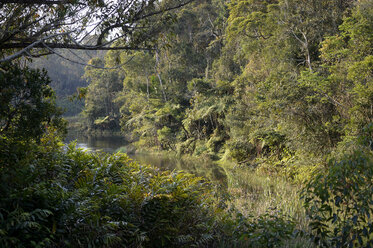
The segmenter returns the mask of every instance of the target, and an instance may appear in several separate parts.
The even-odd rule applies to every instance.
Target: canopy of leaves
[[[6,65],[4,70],[0,71],[1,103],[0,112],[0,136],[8,138],[14,138],[26,140],[30,139],[39,138],[49,126],[59,126],[63,123],[60,117],[61,111],[55,105],[54,93],[49,86],[50,80],[47,76],[45,71],[27,68],[22,69],[13,65]]]
[[[153,36],[158,33],[160,24],[168,22],[172,17],[167,12],[185,5],[193,0],[161,1],[154,0],[118,1],[93,1],[89,0],[67,1],[10,1],[1,1],[0,10],[0,49],[2,53],[0,62],[10,61],[21,56],[38,56],[55,52],[54,48],[62,48],[96,50],[111,50],[113,42],[118,41],[120,45],[116,49],[141,49],[148,48]]]

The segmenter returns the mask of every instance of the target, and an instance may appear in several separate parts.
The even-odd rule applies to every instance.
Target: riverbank
[[[113,130],[105,129],[87,129],[86,125],[83,123],[83,119],[81,116],[77,115],[78,116],[67,116],[63,118],[68,122],[67,128],[69,132],[70,130],[77,131],[78,131],[86,136],[123,136],[123,135],[120,130],[120,129]]]
[[[215,187],[217,198],[221,199],[221,203],[226,204],[226,209],[236,209],[247,218],[259,218],[262,216],[282,216],[291,220],[295,223],[296,229],[300,232],[308,233],[309,222],[301,199],[300,198],[301,185],[290,181],[284,177],[277,175],[271,175],[254,169],[244,165],[239,165],[231,161],[224,160],[214,161],[206,157],[197,157],[189,155],[183,155],[181,156],[174,152],[154,152],[146,152],[155,158],[166,158],[178,164],[182,161],[190,161],[190,164],[204,164],[208,163],[215,167],[223,171],[225,182],[223,187]],[[282,247],[314,247],[314,244],[306,237],[295,236]],[[207,169],[203,166],[196,166],[195,174],[199,176],[203,175],[210,180],[216,183],[216,180],[211,180],[211,174],[206,174]],[[185,167],[177,166],[172,169],[181,169],[185,170]],[[142,150],[138,155],[146,151]]]
[[[269,174],[264,172],[242,164],[240,165],[231,161],[227,160],[214,161],[207,156],[198,157],[190,155],[180,155],[172,151],[151,151],[143,149],[136,149],[131,143],[117,148],[113,148],[108,152],[118,152],[129,153],[131,158],[141,164],[148,164],[165,170],[176,171],[184,171],[198,176],[202,176],[213,183],[217,202],[214,204],[221,204],[226,210],[233,209],[237,210],[246,218],[260,218],[263,216],[282,217],[293,221],[297,229],[307,232],[308,228],[308,223],[302,201],[300,200],[299,193],[301,189],[300,185],[291,182],[284,177],[274,174]],[[95,137],[91,137],[85,146],[93,146],[98,149],[97,145],[105,146],[109,144],[115,147],[114,136],[108,139]],[[312,247],[312,243],[306,238],[295,237],[284,247]],[[91,141],[100,140],[97,144]]]
[[[175,157],[184,160],[198,161],[204,163],[208,162],[223,170],[226,177],[226,184],[220,192],[218,186],[216,194],[227,206],[227,209],[236,209],[246,218],[251,218],[256,219],[265,216],[281,216],[294,222],[296,229],[300,232],[308,233],[309,229],[309,222],[299,194],[303,187],[299,184],[294,183],[278,175],[270,175],[256,170],[244,165],[238,165],[230,161],[213,161],[205,157],[201,158],[188,155],[186,156],[177,156],[177,154],[172,152],[155,152],[157,156]],[[314,244],[310,241],[309,237],[294,236],[282,247],[314,247]],[[263,230],[264,234],[269,230]]]

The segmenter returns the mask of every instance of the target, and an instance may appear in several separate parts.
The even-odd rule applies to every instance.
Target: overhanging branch
[[[145,48],[137,47],[123,46],[113,47],[99,46],[81,45],[75,44],[53,43],[47,43],[45,42],[44,44],[53,49],[60,48],[79,50],[154,50],[151,48]],[[4,44],[0,45],[0,50],[7,49],[26,48],[24,49],[37,48],[45,48],[45,46],[39,42],[35,44],[35,43],[28,42],[24,42],[22,43],[12,43]]]
[[[0,0],[0,3],[3,4],[31,4],[33,5],[37,4],[41,5],[46,4],[44,5],[62,4],[66,4],[81,5],[85,5],[85,4],[70,0],[54,0],[56,1],[50,0]]]
[[[82,63],[71,59],[58,53],[53,49],[49,47],[44,43],[42,43],[45,47],[46,49],[50,51],[50,54],[54,54],[61,58],[66,60],[72,63],[73,63],[85,66],[86,67],[90,67],[98,69],[103,69],[107,70],[118,69],[122,67],[126,64],[130,62],[134,57],[135,56],[133,56],[123,63],[116,66],[110,67],[105,67],[97,66],[87,63]]]
[[[119,0],[115,1],[103,0],[98,1],[78,0],[0,0],[0,10],[3,10],[10,15],[10,19],[5,21],[0,28],[0,53],[3,54],[0,58],[0,62],[10,61],[26,55],[32,57],[37,56],[45,51],[46,46],[50,49],[95,50],[155,50],[146,45],[145,41],[151,37],[156,30],[158,32],[162,30],[150,26],[148,34],[142,32],[140,39],[133,35],[141,21],[184,6],[196,0],[180,0],[170,1],[161,8],[159,3],[154,6],[151,4],[160,0]],[[96,43],[88,45],[85,38],[95,31]],[[64,11],[57,11],[56,14],[48,9],[54,10],[55,6],[44,6],[47,5],[57,5]],[[11,14],[14,10],[13,5],[6,6],[6,4],[13,4],[20,10],[16,13]],[[115,23],[111,25],[107,26],[108,18],[115,19]],[[116,43],[117,46],[113,46],[119,39],[124,41],[123,45]],[[66,32],[64,31],[69,28],[74,27],[74,31]],[[94,24],[95,18],[100,18],[98,24]],[[105,44],[103,41],[106,36],[110,39]],[[130,44],[128,42],[134,37],[137,39]],[[122,28],[121,35],[116,29]],[[86,7],[89,7],[91,12],[87,11]],[[93,29],[87,27],[93,24]],[[40,9],[43,13],[36,12]],[[36,5],[32,8],[28,8],[33,5]],[[126,11],[123,14],[123,7]],[[144,26],[140,29],[147,29]],[[36,53],[31,50],[36,49]],[[11,56],[8,54],[14,52]],[[70,21],[72,25],[68,25]],[[42,49],[41,52],[37,49]]]
[[[24,55],[24,54],[28,54],[30,49],[36,48],[39,47],[44,47],[42,44],[44,41],[45,40],[56,37],[57,36],[66,35],[70,32],[65,32],[67,33],[54,34],[44,38],[44,39],[39,40],[21,47],[18,48],[24,48],[16,53],[5,58],[0,60],[0,62],[5,62],[13,60],[18,58]]]

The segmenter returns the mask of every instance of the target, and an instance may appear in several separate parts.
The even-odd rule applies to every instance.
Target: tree
[[[176,21],[170,26],[163,26],[164,32],[158,36],[157,50],[149,53],[134,53],[133,59],[123,67],[126,72],[126,78],[124,82],[124,90],[121,94],[120,99],[126,99],[121,109],[122,115],[122,128],[139,139],[140,144],[146,146],[157,146],[162,149],[176,149],[176,143],[188,137],[188,132],[182,122],[185,117],[186,110],[190,107],[194,92],[190,91],[187,86],[188,82],[196,78],[200,79],[210,77],[212,62],[219,54],[220,48],[219,44],[222,34],[223,24],[217,23],[218,19],[222,20],[222,1],[213,1],[214,5],[209,1],[200,3],[196,2],[176,12]]]
[[[84,76],[90,83],[87,88],[87,92],[85,96],[85,108],[83,112],[87,119],[89,128],[114,129],[119,129],[119,105],[114,102],[114,100],[123,87],[122,82],[124,78],[124,73],[120,70],[103,70],[90,67],[86,67]],[[98,66],[104,66],[105,62],[98,58],[90,60],[90,64]],[[110,61],[109,61],[111,53],[108,53],[106,57],[106,65],[110,65]]]
[[[171,15],[167,12],[182,7],[194,0],[173,0],[159,1],[155,0],[115,1],[69,0],[47,0],[29,1],[7,0],[0,3],[0,49],[2,53],[0,62],[10,61],[21,56],[33,57],[53,53],[55,48],[60,48],[94,50],[128,50],[149,49],[149,45],[154,34],[158,32],[160,24],[172,20]],[[116,40],[118,42],[115,48],[111,46]]]
[[[223,54],[215,64],[216,78],[232,82],[235,89],[235,105],[228,114],[226,120],[230,130],[232,151],[235,147],[248,157],[263,157],[264,161],[271,157],[277,161],[287,156],[287,152],[328,153],[341,139],[341,119],[338,113],[338,107],[331,94],[325,94],[317,89],[317,85],[322,83],[322,77],[317,77],[318,73],[324,73],[324,68],[320,66],[321,62],[319,46],[325,37],[339,33],[338,25],[342,23],[342,13],[353,4],[349,1],[326,1],[322,0],[302,1],[254,1],[236,0],[229,3],[230,12],[226,33],[227,41],[223,50]],[[234,151],[232,153],[241,154],[241,152]]]
[[[55,106],[54,99],[55,101],[53,90],[49,87],[50,81],[46,74],[46,71],[41,71],[36,69],[22,68],[12,65],[7,65],[4,70],[0,70],[1,101],[0,112],[0,132],[1,142],[4,139],[13,139],[26,141],[30,140],[39,139],[46,130],[50,127],[63,127],[63,123],[60,117],[62,111]]]
[[[322,44],[321,51],[321,55],[323,66],[326,70],[323,83],[318,86],[318,91],[322,93],[325,92],[328,96],[332,96],[335,100],[339,114],[344,121],[344,130],[345,140],[347,141],[354,137],[363,136],[366,140],[365,145],[372,147],[373,138],[371,125],[373,121],[373,27],[373,1],[369,0],[363,0],[352,11],[351,16],[345,18],[340,27],[341,32],[337,35],[327,37]]]

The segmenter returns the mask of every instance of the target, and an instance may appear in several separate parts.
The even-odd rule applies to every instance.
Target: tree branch
[[[82,5],[86,5],[85,4],[77,2],[70,0],[0,0],[0,3],[3,4],[23,4],[36,5],[34,4],[41,5],[46,5],[63,4]]]
[[[172,7],[170,7],[157,11],[141,16],[136,19],[132,20],[135,21],[137,21],[143,19],[156,15],[161,14],[161,13],[170,11],[175,9],[180,8],[196,0],[190,0]]]
[[[0,62],[9,61],[24,56],[37,56],[39,53],[31,53],[31,49],[39,48],[44,49],[47,47],[51,49],[105,50],[155,50],[148,47],[139,47],[144,46],[142,42],[149,38],[155,31],[158,32],[161,30],[149,28],[149,32],[142,36],[140,41],[136,40],[132,44],[128,44],[132,37],[132,30],[137,29],[136,25],[140,24],[142,19],[143,20],[184,6],[196,0],[183,0],[171,1],[164,6],[157,0],[117,0],[113,1],[63,0],[0,0],[0,12],[6,4],[14,4],[5,7],[4,11],[10,15],[10,19],[5,18],[5,22],[1,24],[0,31],[0,51],[3,55],[7,50],[16,49],[15,53],[8,56],[6,55],[0,56]],[[84,40],[82,40],[94,30],[99,32],[96,36],[96,44],[92,45],[83,44]],[[55,14],[52,10],[56,7],[47,5],[59,5],[64,11]],[[125,45],[114,47],[110,46],[120,39],[123,40]],[[111,25],[106,22],[107,17],[115,18],[116,22]],[[105,36],[115,33],[118,37],[110,36],[109,42],[103,42]],[[94,25],[93,30],[86,27],[99,18],[99,23]],[[123,33],[116,33],[116,28],[124,28]],[[43,13],[41,18],[34,14],[39,10]],[[70,27],[75,29],[67,32]],[[9,26],[13,28],[5,28]]]
[[[134,57],[135,56],[133,56],[123,63],[113,67],[105,67],[97,66],[90,64],[86,63],[82,63],[71,59],[56,52],[56,51],[49,47],[44,43],[43,44],[50,52],[50,54],[54,54],[61,58],[73,63],[81,65],[88,67],[92,67],[98,69],[106,69],[104,70],[118,69],[120,68],[131,61]]]
[[[69,34],[67,33],[62,33],[58,34],[54,34],[44,38],[38,41],[32,42],[34,43],[27,44],[21,47],[17,47],[20,48],[24,48],[16,53],[5,58],[0,60],[0,62],[5,62],[13,60],[18,58],[25,54],[27,54],[30,49],[38,47],[44,47],[42,44],[44,40],[49,39],[54,37]],[[1,51],[1,47],[0,49]]]
[[[61,48],[79,50],[154,50],[151,48],[140,47],[122,46],[116,47],[98,46],[82,45],[76,44],[54,43],[44,43],[49,47],[54,49],[57,48]],[[27,50],[33,48],[45,48],[45,47],[42,43],[42,39],[41,41],[37,41],[33,43],[29,42],[16,43],[12,43],[4,44],[0,45],[0,50],[6,49],[25,48],[21,50]],[[1,59],[0,62],[2,62]]]

